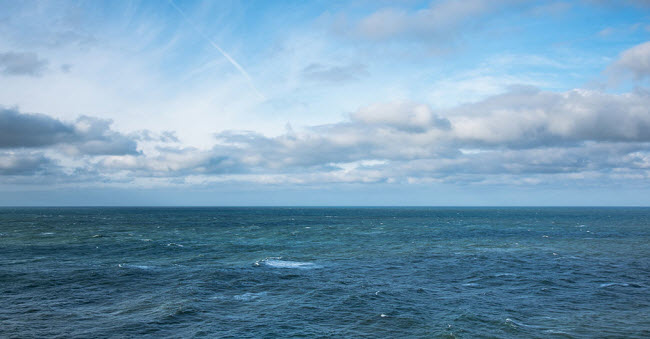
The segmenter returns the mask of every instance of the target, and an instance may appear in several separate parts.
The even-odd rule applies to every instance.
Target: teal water
[[[243,338],[331,338],[458,337],[539,338],[554,337],[581,338],[601,337],[650,338],[650,208],[1,208],[0,219],[0,338],[198,337]]]

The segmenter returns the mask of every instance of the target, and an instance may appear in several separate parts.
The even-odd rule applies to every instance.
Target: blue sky
[[[190,1],[0,1],[0,205],[650,205],[650,1],[483,1]]]

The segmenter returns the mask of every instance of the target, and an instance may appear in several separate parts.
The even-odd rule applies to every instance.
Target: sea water
[[[0,338],[102,337],[317,338],[473,337],[525,338],[650,337],[650,209],[646,208],[1,208],[0,213]]]

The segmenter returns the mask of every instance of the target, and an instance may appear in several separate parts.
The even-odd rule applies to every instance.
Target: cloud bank
[[[590,181],[647,180],[650,176],[650,92],[641,90],[619,95],[580,89],[558,93],[523,87],[471,103],[436,112],[426,104],[405,101],[378,103],[363,107],[350,114],[348,119],[334,124],[313,126],[297,132],[290,129],[278,136],[268,137],[259,133],[242,131],[223,131],[215,134],[215,145],[209,149],[184,148],[170,131],[154,138],[148,132],[129,136],[110,130],[110,121],[83,116],[73,123],[62,122],[42,114],[26,114],[8,108],[0,112],[3,129],[0,145],[6,151],[0,171],[4,177],[27,175],[55,176],[61,173],[76,173],[76,179],[120,183],[154,181],[159,184],[196,184],[230,181],[284,184],[363,183],[377,182],[413,184],[422,182],[535,184],[572,180]],[[154,145],[146,152],[138,151],[138,143]]]

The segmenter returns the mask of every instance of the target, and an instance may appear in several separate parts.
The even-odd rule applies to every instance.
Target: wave
[[[295,261],[281,260],[281,257],[269,257],[262,260],[254,262],[254,266],[266,266],[275,268],[294,269],[311,269],[322,268],[322,266],[311,262],[301,262]]]
[[[600,288],[615,287],[615,286],[622,287],[642,287],[641,285],[633,283],[625,283],[615,282],[612,282],[608,283],[604,283],[599,285]]]
[[[233,297],[235,300],[244,301],[252,301],[260,298],[266,295],[268,293],[266,292],[260,292],[256,293],[248,292],[240,295],[236,295]]]
[[[522,327],[527,328],[538,329],[542,327],[536,325],[532,325],[526,324],[520,321],[516,321],[510,318],[506,318],[505,323],[510,326],[513,327]]]
[[[558,330],[548,329],[550,330],[545,330],[544,333],[553,334],[551,335],[565,337],[569,338],[573,338],[574,337],[570,334],[564,331]]]
[[[493,277],[516,277],[517,275],[518,274],[510,273],[497,273],[493,275],[495,276]]]
[[[124,263],[116,265],[120,268],[131,269],[133,269],[148,270],[152,268],[151,266],[143,265],[142,265],[122,264]]]

